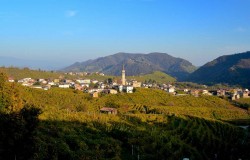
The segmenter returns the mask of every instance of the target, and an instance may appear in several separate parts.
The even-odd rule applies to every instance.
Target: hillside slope
[[[97,72],[95,71],[103,72],[110,75],[120,75],[123,64],[126,70],[126,75],[130,76],[135,75],[147,74],[151,73],[155,71],[161,71],[166,73],[180,80],[184,79],[186,77],[197,68],[186,60],[180,58],[176,58],[165,53],[160,53],[140,54],[118,53],[113,55],[112,55],[95,59],[96,60],[90,60],[83,62],[78,62],[61,70],[65,71],[80,71]]]
[[[194,72],[188,77],[188,81],[192,81],[192,82],[209,84],[220,83],[226,83],[234,85],[238,84],[244,87],[250,87],[250,51],[247,52],[230,55],[222,56],[210,62],[209,62]]]
[[[162,83],[160,84],[171,82],[175,82],[176,80],[176,79],[170,76],[169,75],[159,71],[156,71],[150,74],[148,74],[137,76],[128,76],[127,79],[130,80],[134,80],[142,82],[149,81],[155,81],[157,83]]]

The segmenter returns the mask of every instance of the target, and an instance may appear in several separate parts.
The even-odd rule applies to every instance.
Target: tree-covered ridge
[[[218,57],[218,58],[206,64],[198,69],[189,76],[187,80],[190,81],[198,83],[212,84],[221,83],[227,83],[231,85],[237,85],[235,84],[241,85],[244,87],[250,87],[250,67],[249,69],[250,63],[250,51],[247,52],[230,55]]]
[[[1,93],[0,102],[1,106],[0,137],[0,159],[110,159],[151,159],[182,159],[185,157],[192,159],[246,159],[250,156],[248,151],[250,146],[249,130],[245,130],[227,123],[221,120],[249,119],[249,115],[246,110],[235,107],[225,100],[216,97],[208,96],[197,97],[189,96],[174,96],[160,90],[152,89],[136,89],[136,92],[132,94],[102,95],[98,98],[92,98],[89,94],[71,89],[64,89],[54,88],[47,91],[20,86],[15,83],[10,83],[6,82],[6,77],[2,74]],[[4,94],[6,91],[18,93],[17,102],[22,102],[18,110],[9,110],[4,100],[9,98],[9,104],[17,104],[14,98],[8,94]],[[99,109],[104,106],[118,108],[118,114],[114,115],[100,114]]]
[[[180,58],[176,58],[165,53],[160,53],[138,54],[122,53],[118,53],[113,55],[102,57],[96,59],[83,62],[78,62],[70,66],[63,69],[63,71],[83,71],[94,72],[98,71],[99,72],[103,72],[109,75],[119,75],[123,65],[125,65],[127,75],[132,76],[143,74],[147,74],[151,73],[155,71],[161,71],[166,73],[172,76],[178,78],[176,79],[181,80],[194,71],[196,67],[186,60]]]

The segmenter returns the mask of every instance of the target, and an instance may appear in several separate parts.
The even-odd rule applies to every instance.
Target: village
[[[99,81],[95,79],[86,79],[88,78],[80,79],[65,79],[64,77],[60,77],[55,79],[45,79],[41,78],[39,79],[25,78],[17,80],[16,81],[13,77],[9,77],[9,82],[17,82],[24,86],[39,89],[48,90],[52,88],[52,87],[56,87],[64,89],[68,89],[69,88],[81,91],[92,95],[92,97],[97,98],[101,94],[109,94],[128,93],[132,93],[136,91],[136,88],[154,88],[163,90],[170,94],[177,96],[194,95],[192,96],[198,97],[201,95],[225,97],[231,100],[235,100],[241,98],[250,98],[250,92],[248,89],[236,88],[227,88],[214,90],[208,89],[206,85],[202,88],[196,89],[198,88],[181,88],[175,87],[175,85],[171,83],[162,84],[158,84],[153,82],[139,82],[135,80],[127,80],[124,67],[124,65],[121,72],[121,78],[117,80],[113,80],[110,78],[103,81]],[[76,72],[76,73],[72,72],[64,73],[64,74],[71,75],[77,75],[81,76],[93,74],[85,72],[83,73]],[[99,76],[104,76],[104,73],[97,73]]]

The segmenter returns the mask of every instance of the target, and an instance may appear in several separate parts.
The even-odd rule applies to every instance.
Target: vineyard
[[[192,159],[212,159],[216,157],[219,159],[229,159],[244,158],[248,157],[249,141],[249,137],[243,129],[216,121],[210,121],[203,119],[192,117],[185,117],[181,118],[174,116],[167,116],[151,114],[147,115],[143,114],[134,114],[123,116],[103,116],[103,115],[88,117],[89,121],[82,122],[76,121],[42,121],[39,129],[39,135],[35,147],[38,152],[35,153],[38,159],[60,159],[64,157],[68,159],[137,159],[138,155],[142,159],[181,159],[185,157]],[[68,119],[73,117],[66,116]]]
[[[92,98],[89,94],[69,89],[65,89],[53,88],[47,91],[2,83],[0,78],[2,97],[0,105],[1,113],[0,130],[0,159],[7,159],[82,159],[86,160],[99,159],[129,159],[133,160],[142,159],[181,159],[185,158],[196,159],[248,159],[250,146],[250,130],[241,128],[231,124],[225,121],[235,121],[242,119],[247,121],[250,119],[249,112],[245,109],[236,107],[229,102],[220,98],[211,96],[203,96],[199,97],[189,96],[174,96],[160,90],[152,89],[136,89],[136,92],[132,94],[102,95],[98,98]],[[118,115],[101,114],[99,111],[101,107],[110,107],[118,109]]]

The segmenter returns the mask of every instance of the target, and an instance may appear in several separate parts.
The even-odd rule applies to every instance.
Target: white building
[[[142,83],[141,82],[133,81],[132,84],[133,82],[133,87],[138,88],[142,86]]]
[[[89,79],[84,79],[82,83],[89,84],[91,83],[91,80]]]
[[[126,92],[129,93],[133,93],[133,86],[125,86]]]
[[[170,93],[174,93],[175,91],[175,87],[173,86],[171,86],[167,88],[167,92]]]
[[[69,88],[70,86],[70,84],[63,84],[58,86],[60,87],[58,88]]]

